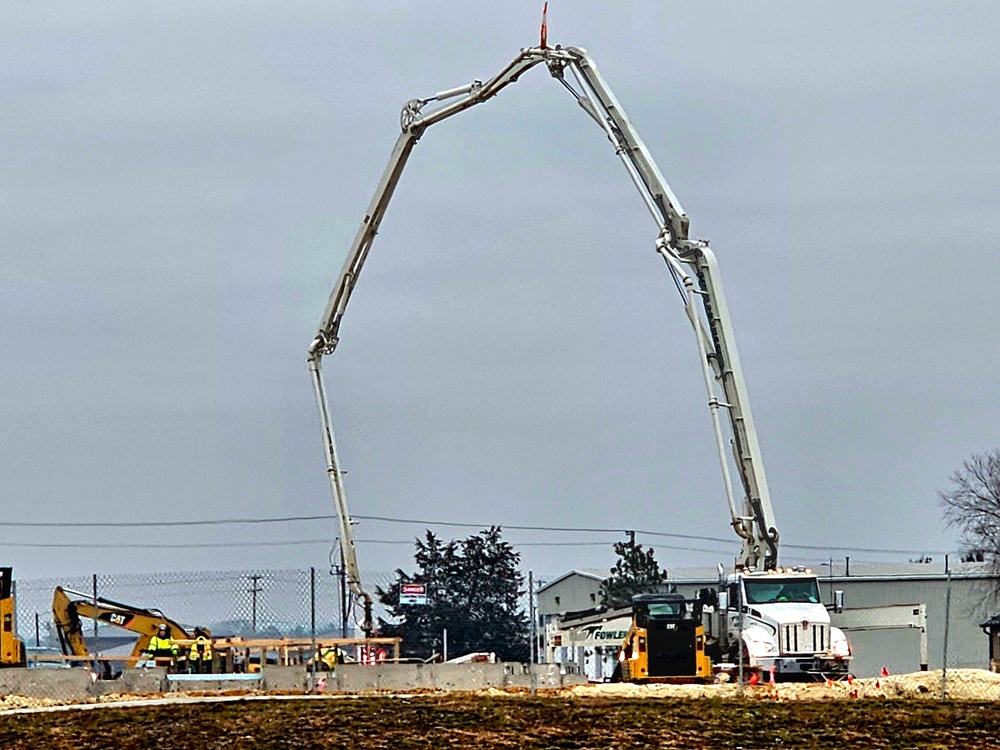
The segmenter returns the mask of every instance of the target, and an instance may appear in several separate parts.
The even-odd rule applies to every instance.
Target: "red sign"
[[[427,604],[427,588],[426,584],[418,583],[401,583],[399,590],[399,604],[407,606],[421,606]]]

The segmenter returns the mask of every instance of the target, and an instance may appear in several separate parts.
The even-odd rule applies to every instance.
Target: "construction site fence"
[[[6,695],[24,694],[59,700],[81,700],[81,691],[97,700],[109,693],[149,692],[162,689],[274,689],[310,692],[340,686],[384,685],[405,686],[410,681],[430,685],[475,685],[480,678],[459,675],[479,675],[490,684],[501,678],[491,675],[492,665],[437,665],[400,663],[398,644],[363,642],[355,613],[344,607],[345,582],[336,569],[315,568],[164,573],[91,574],[55,579],[21,579],[16,581],[16,631],[26,647],[30,669],[0,669],[0,705]],[[127,657],[135,636],[110,625],[84,620],[86,642],[121,678],[106,681],[93,662],[83,663],[63,658],[51,610],[53,592],[57,586],[86,595],[162,612],[169,619],[189,625],[207,627],[229,661],[217,658],[214,670],[230,673],[206,682],[180,658],[159,676],[154,670],[130,669]],[[932,698],[1000,700],[1000,623],[992,639],[993,673],[958,668],[949,646],[955,618],[968,616],[952,603],[950,579],[942,626],[944,667],[915,678],[920,696]],[[367,590],[390,589],[396,582],[395,573],[365,573]],[[898,675],[856,674],[856,678],[883,678],[884,686],[896,689]],[[564,680],[570,672],[567,665],[539,665]],[[316,652],[335,647],[334,659],[314,659]],[[376,602],[374,616],[388,617],[388,613]],[[503,685],[517,682],[507,673]],[[373,671],[356,671],[369,666]]]
[[[335,569],[313,568],[162,573],[92,574],[54,579],[20,579],[15,581],[17,627],[18,635],[32,653],[59,652],[59,641],[52,615],[52,597],[56,587],[72,590],[85,597],[106,599],[142,609],[157,610],[172,621],[210,629],[215,636],[251,639],[309,638],[313,635],[347,638],[361,636],[342,575]],[[83,620],[84,636],[98,651],[113,649],[116,640],[127,641],[130,634],[114,626]],[[390,589],[396,579],[393,573],[367,573],[365,577],[366,587]],[[376,603],[376,615],[386,616]]]

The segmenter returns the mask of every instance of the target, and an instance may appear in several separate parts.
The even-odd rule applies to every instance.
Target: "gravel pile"
[[[40,698],[12,695],[0,696],[0,711],[5,710],[25,708],[38,708],[51,706],[60,704],[62,701],[48,698]]]
[[[831,700],[861,698],[914,698],[937,699],[941,697],[942,671],[932,671],[828,683],[793,683],[763,684],[745,687],[745,694],[752,698],[779,700]],[[562,694],[578,697],[615,696],[625,698],[683,698],[692,699],[707,698],[720,699],[733,698],[738,695],[738,687],[732,684],[689,685],[652,684],[648,685],[618,684],[579,685],[562,690]],[[1000,674],[978,669],[950,669],[947,675],[946,691],[948,700],[973,701],[989,701],[1000,700]]]

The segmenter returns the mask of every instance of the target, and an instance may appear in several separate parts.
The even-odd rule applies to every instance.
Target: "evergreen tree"
[[[403,650],[409,655],[425,658],[442,651],[443,629],[448,628],[449,657],[479,651],[495,652],[500,660],[526,661],[528,657],[528,618],[521,606],[524,578],[517,568],[521,556],[502,538],[500,527],[492,527],[462,540],[443,542],[428,529],[423,540],[417,539],[414,560],[417,570],[412,574],[397,569],[395,585],[387,590],[377,589],[378,599],[388,607],[395,624],[379,618],[382,634],[403,637]],[[427,584],[428,605],[403,606],[399,604],[399,584],[411,582]]]
[[[618,542],[613,546],[618,559],[615,565],[610,571],[610,575],[602,584],[600,589],[602,605],[609,609],[630,607],[633,596],[637,594],[658,591],[667,580],[667,570],[661,569],[655,558],[653,549],[643,550],[642,544],[635,544],[633,535],[629,541]]]

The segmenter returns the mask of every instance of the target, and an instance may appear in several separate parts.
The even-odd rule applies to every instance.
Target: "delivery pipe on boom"
[[[352,243],[309,350],[307,360],[311,373],[319,411],[331,490],[338,515],[339,531],[348,586],[363,608],[361,627],[367,636],[372,633],[371,595],[363,589],[346,496],[321,368],[322,356],[333,353],[339,341],[340,325],[349,300],[389,203],[413,148],[427,127],[489,99],[515,80],[526,70],[542,62],[544,58],[536,54],[537,50],[525,50],[495,77],[484,83],[478,81],[442,92],[427,98],[411,100],[404,106],[400,120],[402,132],[398,139],[360,227]],[[458,99],[428,113],[423,111],[427,103]]]
[[[680,293],[697,340],[733,526],[744,545],[738,561],[743,567],[772,569],[777,565],[778,536],[758,443],[715,257],[705,241],[689,239],[689,220],[646,147],[585,49],[574,47],[548,47],[544,39],[539,47],[524,49],[494,77],[407,102],[400,115],[401,132],[342,267],[307,355],[321,420],[331,490],[337,511],[348,586],[364,606],[363,630],[371,632],[371,598],[362,586],[345,492],[321,369],[322,356],[333,353],[338,344],[343,316],[374,239],[412,150],[427,128],[491,98],[535,66],[544,63],[609,139],[659,228],[655,249],[665,262]],[[738,508],[732,485],[720,410],[728,415],[729,440],[744,493]],[[577,88],[564,79],[568,68]],[[440,103],[437,108],[427,109],[430,103]]]

